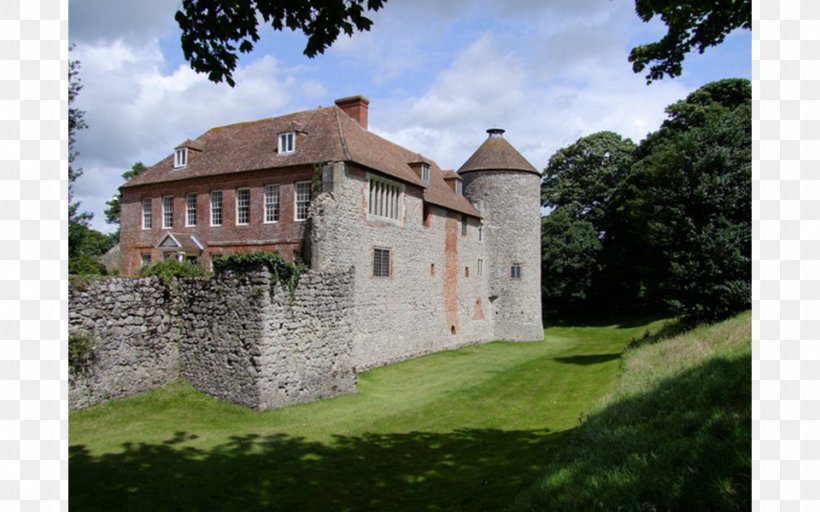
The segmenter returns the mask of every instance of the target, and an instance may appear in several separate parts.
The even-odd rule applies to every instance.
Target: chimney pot
[[[361,127],[367,130],[368,124],[368,114],[369,100],[363,96],[359,95],[335,100],[335,104],[346,114],[358,122]]]

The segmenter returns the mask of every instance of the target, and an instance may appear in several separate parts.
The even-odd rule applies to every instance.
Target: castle
[[[381,138],[367,129],[369,101],[361,96],[339,99],[334,106],[215,128],[177,146],[172,154],[121,186],[121,275],[134,275],[141,265],[164,258],[196,259],[208,268],[214,256],[242,252],[268,250],[309,263],[313,274],[330,276],[345,272],[345,286],[333,292],[350,294],[335,323],[349,325],[349,362],[353,372],[418,355],[491,340],[530,341],[543,339],[540,293],[540,174],[503,136],[504,130],[495,129],[457,171],[440,169],[434,161]],[[259,337],[270,340],[278,327],[269,322]],[[94,325],[98,320],[77,320],[76,324]]]

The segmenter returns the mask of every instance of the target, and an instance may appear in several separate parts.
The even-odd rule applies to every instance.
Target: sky
[[[487,137],[486,128],[504,127],[506,138],[538,169],[543,169],[557,150],[597,131],[611,130],[638,142],[660,126],[666,107],[705,84],[722,78],[751,78],[751,31],[732,32],[720,46],[687,56],[682,77],[646,83],[643,73],[635,74],[627,58],[632,47],[661,39],[666,27],[656,18],[644,24],[634,12],[634,0],[388,0],[382,10],[372,15],[372,31],[341,36],[327,52],[310,60],[302,54],[307,38],[299,32],[264,30],[253,52],[241,56],[234,77],[238,85],[214,84],[192,70],[183,57],[174,15],[181,5],[180,0],[69,0],[69,42],[75,45],[69,57],[80,62],[81,91],[74,106],[84,111],[88,127],[77,134],[78,159],[73,164],[85,172],[74,185],[74,199],[81,202],[81,210],[93,213],[92,227],[106,233],[114,230],[102,213],[123,182],[121,175],[138,160],[149,167],[172,153],[175,146],[189,138],[195,138],[215,126],[260,119],[333,104],[337,98],[361,94],[370,100],[369,130],[436,161],[443,169],[457,169]]]

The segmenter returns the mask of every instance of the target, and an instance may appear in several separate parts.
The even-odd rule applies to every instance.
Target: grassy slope
[[[750,313],[746,312],[730,320],[694,330],[669,340],[629,351],[624,360],[625,371],[616,390],[594,414],[572,436],[551,462],[540,481],[516,500],[515,511],[552,510],[570,511],[605,510],[679,510],[730,511],[751,509],[751,344]]]
[[[210,399],[181,383],[144,395],[70,414],[70,490],[72,510],[500,510],[543,472],[551,455],[565,441],[566,433],[612,388],[618,377],[622,348],[633,338],[660,327],[661,322],[620,325],[547,328],[545,342],[521,344],[493,343],[420,358],[360,374],[358,394],[262,413]]]

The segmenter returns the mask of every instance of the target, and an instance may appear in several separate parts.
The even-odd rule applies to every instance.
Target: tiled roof
[[[485,141],[463,165],[458,171],[459,174],[476,171],[487,170],[505,170],[530,172],[541,175],[501,134],[504,130],[490,129],[490,135]]]
[[[465,214],[480,216],[467,199],[454,193],[441,177],[441,170],[431,161],[431,181],[427,185],[421,181],[409,164],[427,159],[362,128],[358,123],[336,106],[332,106],[249,122],[240,123],[211,129],[193,141],[187,141],[177,147],[194,147],[202,151],[189,152],[187,167],[173,168],[174,156],[170,155],[127,182],[122,188],[257,170],[270,169],[337,161],[352,162],[424,189],[425,201]],[[290,131],[298,132],[295,152],[281,155],[277,153],[278,135]]]

